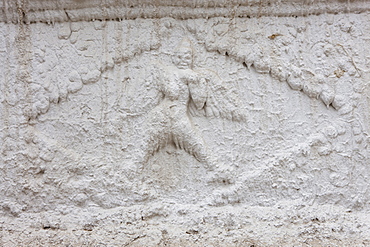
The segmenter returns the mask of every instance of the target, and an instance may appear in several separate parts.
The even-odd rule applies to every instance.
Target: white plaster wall
[[[59,238],[62,244],[82,244],[82,239],[69,236],[71,229],[77,229],[90,245],[99,246],[96,238],[102,238],[102,243],[141,245],[191,245],[197,235],[199,242],[230,245],[247,243],[263,246],[279,244],[343,244],[356,241],[369,244],[369,233],[365,215],[369,208],[369,56],[369,14],[365,13],[327,14],[291,17],[228,18],[220,17],[180,20],[167,17],[152,19],[85,21],[21,24],[0,23],[0,46],[1,60],[0,95],[1,175],[0,189],[4,245],[22,244],[36,236],[44,245]],[[199,161],[190,152],[170,144],[163,146],[144,162],[151,131],[157,128],[151,116],[168,95],[160,86],[168,68],[176,73],[171,57],[184,37],[191,41],[194,50],[193,71],[210,71],[220,79],[208,81],[206,104],[202,110],[187,112],[178,122],[191,121],[193,129],[202,140],[198,145],[208,153],[206,159]],[[14,229],[21,225],[34,229],[14,240]],[[51,228],[57,233],[48,240],[46,231]],[[119,234],[118,229],[134,233]]]

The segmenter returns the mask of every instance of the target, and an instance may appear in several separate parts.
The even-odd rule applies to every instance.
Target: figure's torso
[[[189,89],[187,84],[186,75],[187,71],[179,69],[175,67],[171,67],[167,70],[167,74],[165,76],[165,80],[161,83],[164,83],[163,90],[165,100],[161,103],[166,106],[171,113],[174,114],[174,118],[178,114],[182,114],[186,113],[188,104],[190,97]]]

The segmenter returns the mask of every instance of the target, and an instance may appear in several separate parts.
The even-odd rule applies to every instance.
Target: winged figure
[[[220,117],[236,121],[240,121],[246,118],[239,109],[238,98],[236,92],[226,86],[214,71],[207,69],[193,69],[193,47],[191,41],[185,38],[180,43],[172,55],[172,61],[173,65],[166,66],[158,62],[154,67],[153,77],[161,94],[161,98],[160,102],[149,114],[146,128],[148,132],[145,142],[144,153],[145,151],[144,164],[156,152],[167,145],[172,144],[192,155],[200,162],[208,164],[210,155],[206,145],[202,137],[195,127],[192,120],[193,116],[203,115],[207,117]]]

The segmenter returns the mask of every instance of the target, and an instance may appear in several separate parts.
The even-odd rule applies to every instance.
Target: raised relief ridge
[[[22,21],[26,23],[32,23],[39,22],[50,23],[70,21],[115,20],[145,18],[160,18],[169,17],[177,19],[187,19],[221,17],[231,18],[240,17],[258,17],[267,16],[292,17],[325,14],[350,13],[362,13],[368,11],[370,7],[365,2],[360,0],[350,1],[330,0],[332,1],[304,1],[298,0],[276,1],[271,0],[227,1],[222,0],[214,1],[199,0],[185,1],[171,1],[167,0],[155,1],[139,0],[127,1],[123,3],[112,0],[100,1],[76,1],[72,0],[66,1],[45,1],[5,0],[1,2],[0,22],[17,23]]]

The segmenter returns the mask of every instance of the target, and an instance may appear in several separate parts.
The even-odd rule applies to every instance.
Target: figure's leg
[[[161,148],[167,145],[169,139],[169,135],[168,131],[169,127],[169,122],[167,118],[166,120],[165,114],[162,109],[156,109],[151,112],[147,121],[146,128],[146,135],[144,139],[143,147],[144,155],[143,159],[143,163],[147,163],[152,156]]]
[[[173,140],[176,146],[177,147],[185,150],[189,154],[194,156],[199,162],[204,163],[208,165],[209,152],[208,152],[207,148],[203,139],[195,128],[193,127],[188,119],[183,118],[174,126],[173,133]]]

